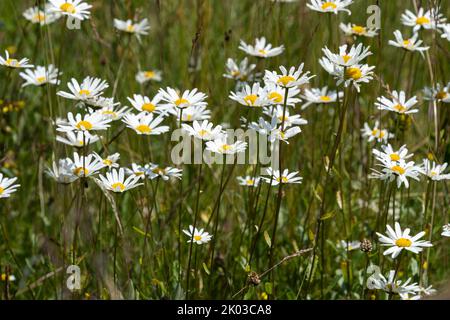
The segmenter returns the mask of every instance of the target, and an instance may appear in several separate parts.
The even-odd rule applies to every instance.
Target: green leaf
[[[266,282],[265,285],[265,290],[268,294],[272,294],[272,283],[270,282]]]
[[[320,216],[320,220],[322,220],[323,221],[331,218],[334,217],[335,214],[334,211],[330,211],[332,212],[325,213],[321,218]]]
[[[266,242],[269,247],[271,247],[271,239],[268,233],[266,232],[268,231],[264,231],[264,237]]]
[[[202,263],[205,272],[209,275],[210,275],[210,271],[206,264],[203,262],[203,265]]]

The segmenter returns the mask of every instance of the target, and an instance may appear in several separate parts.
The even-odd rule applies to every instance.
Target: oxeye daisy
[[[443,230],[441,234],[442,236],[446,237],[450,237],[450,224],[447,224],[443,226],[442,229]]]
[[[165,114],[168,110],[171,107],[161,105],[160,103],[161,99],[160,95],[155,95],[152,100],[149,97],[141,95],[135,94],[134,93],[133,98],[128,97],[127,99],[136,110],[140,112],[145,112],[151,114],[151,113],[160,114]]]
[[[450,23],[446,23],[448,24],[441,24],[440,26],[442,33],[441,38],[446,38],[449,42],[450,40]]]
[[[397,273],[395,270],[390,270],[387,279],[380,273],[374,273],[368,280],[367,285],[370,290],[382,290],[390,294],[404,295],[416,294],[420,291],[420,287],[415,283],[411,283],[412,279],[408,278],[404,283],[400,280],[395,280]]]
[[[113,168],[119,168],[119,164],[116,162],[120,159],[120,155],[119,153],[115,153],[111,155],[109,155],[105,158],[100,157],[98,154],[94,153],[102,162],[104,166],[110,169]]]
[[[278,47],[272,47],[272,44],[268,43],[265,37],[256,38],[255,45],[251,45],[247,44],[242,40],[240,42],[239,49],[245,52],[249,55],[254,56],[260,58],[267,58],[276,56],[281,54],[284,50],[284,46],[282,45]]]
[[[182,170],[177,168],[171,167],[162,167],[156,164],[150,163],[149,164],[145,166],[145,172],[146,176],[150,179],[159,178],[161,178],[166,181],[170,179],[169,178],[173,177],[179,179],[183,178],[182,177]]]
[[[181,115],[181,121],[184,122],[189,122],[207,120],[211,118],[211,110],[207,109],[207,107],[205,106],[195,107],[197,106],[193,106],[182,109],[174,108],[170,108],[169,111],[170,114],[174,115],[177,120],[179,120]]]
[[[213,123],[212,123],[207,120],[203,120],[202,122],[194,121],[191,126],[186,124],[182,124],[183,129],[186,130],[189,135],[194,137],[198,139],[207,141],[209,140],[213,140],[220,136],[223,132],[222,131],[222,127],[219,125],[215,127]]]
[[[210,241],[212,237],[209,233],[204,231],[204,229],[199,230],[191,225],[190,225],[188,230],[182,230],[189,238],[188,243],[193,242],[199,245],[206,243]]]
[[[90,15],[90,10],[93,6],[81,0],[49,0],[49,11],[52,12],[61,14],[70,17],[81,20],[89,19]]]
[[[414,155],[412,154],[408,154],[408,150],[405,145],[401,146],[398,150],[394,150],[392,146],[389,144],[387,145],[383,145],[382,147],[382,151],[380,151],[376,149],[373,150],[373,154],[375,155],[376,159],[382,162],[391,161],[393,162],[408,159]]]
[[[370,29],[364,26],[362,26],[350,23],[346,24],[342,23],[339,24],[340,28],[344,33],[345,35],[350,36],[362,36],[370,38],[378,35],[377,29],[372,28]]]
[[[35,67],[31,64],[29,64],[29,59],[25,58],[18,60],[10,57],[9,53],[6,49],[5,52],[5,57],[4,59],[1,55],[0,58],[0,64],[9,68],[21,69],[26,68],[32,68]]]
[[[99,170],[105,167],[101,158],[96,154],[90,154],[86,156],[81,156],[75,151],[73,155],[73,160],[69,158],[66,158],[73,171],[71,172],[75,175],[79,177],[88,177],[97,174]]]
[[[361,242],[359,241],[352,241],[340,240],[337,245],[336,247],[344,251],[351,251],[355,250],[360,249],[361,245]]]
[[[102,95],[104,90],[109,87],[107,82],[99,78],[90,77],[86,77],[80,85],[76,79],[72,78],[68,85],[70,93],[62,91],[58,91],[57,95],[68,99],[86,102],[88,102]]]
[[[265,93],[267,98],[270,102],[271,105],[284,105],[285,99],[286,89],[278,85],[272,83],[268,83],[264,88]],[[289,88],[287,97],[286,104],[290,106],[294,106],[302,100],[297,97],[300,91],[297,87]]]
[[[80,114],[73,115],[72,112],[68,112],[67,121],[58,123],[57,126],[58,126],[56,130],[64,132],[69,131],[91,131],[106,130],[111,125],[107,124],[113,120],[104,117],[102,114],[97,113],[87,114],[83,116]]]
[[[416,109],[412,109],[413,106],[417,104],[417,100],[416,95],[406,101],[406,95],[404,91],[400,91],[398,92],[394,90],[392,93],[391,97],[393,98],[389,99],[383,96],[377,98],[377,102],[375,104],[378,108],[378,110],[386,110],[394,112],[401,114],[407,114],[416,113],[420,110]]]
[[[361,129],[362,133],[363,136],[368,138],[368,142],[371,142],[375,140],[378,142],[382,142],[386,143],[389,139],[394,137],[394,134],[390,133],[385,129],[380,129],[379,126],[379,121],[376,121],[372,129],[367,122],[364,125],[363,129]]]
[[[286,128],[295,125],[305,125],[309,122],[308,121],[302,118],[301,115],[297,114],[293,115],[290,115],[289,110],[284,110],[283,106],[278,105],[274,108],[266,107],[263,109],[263,113],[269,116],[270,118],[274,117],[277,119],[277,123],[279,124],[284,123],[284,127]]]
[[[112,106],[106,106],[99,109],[94,112],[95,113],[102,115],[103,118],[113,120],[111,121],[116,121],[121,119],[128,113],[129,109],[128,107],[116,108],[117,107],[110,105]]]
[[[347,12],[350,16],[351,15],[351,11],[346,8],[348,6],[353,3],[353,0],[311,0],[310,3],[306,4],[309,9],[316,11],[326,13],[332,13],[336,14],[341,11]]]
[[[52,65],[49,65],[48,68],[44,66],[37,66],[35,70],[28,69],[18,74],[26,81],[22,86],[23,87],[30,86],[28,85],[41,86],[47,84],[47,83],[57,85],[61,82],[58,80],[58,76],[62,74],[59,70]]]
[[[270,71],[266,70],[264,80],[266,83],[270,83],[275,84],[284,88],[288,88],[297,87],[308,83],[310,79],[315,76],[309,76],[309,71],[303,73],[304,64],[302,62],[298,68],[292,67],[288,70],[283,66],[279,67],[281,74],[279,74],[275,71]]]
[[[137,39],[140,40],[140,36],[143,35],[148,35],[148,31],[150,28],[148,21],[149,20],[145,18],[139,22],[131,21],[133,20],[129,19],[125,21],[117,19],[114,19],[114,27],[119,30],[122,31],[127,32],[127,33],[136,35]]]
[[[306,103],[302,105],[301,109],[305,109],[312,104],[327,104],[337,102],[338,97],[338,93],[335,91],[329,91],[327,86],[319,88],[304,89],[303,95],[300,97],[307,101]],[[344,94],[343,92],[339,92],[339,100],[343,99]]]
[[[167,106],[174,107],[182,109],[192,106],[199,107],[208,105],[205,100],[208,96],[196,89],[197,88],[190,90],[185,90],[182,94],[178,93],[175,89],[168,87],[166,90],[162,89],[158,92],[161,98],[161,100],[165,101]]]
[[[237,141],[233,143],[228,142],[228,137],[227,135],[223,135],[211,141],[207,141],[206,144],[206,149],[214,153],[223,154],[234,154],[246,151],[247,143],[242,141]]]
[[[413,237],[409,235],[410,231],[409,227],[402,231],[400,225],[397,221],[395,224],[395,230],[390,226],[386,224],[387,232],[387,236],[379,233],[376,233],[378,236],[382,246],[389,246],[389,248],[383,252],[383,255],[391,255],[392,258],[396,258],[402,250],[407,250],[416,254],[422,251],[424,247],[432,247],[432,244],[428,241],[420,240],[425,234],[424,230]]]
[[[229,58],[227,59],[226,66],[226,73],[222,75],[226,78],[233,79],[242,82],[252,81],[251,72],[256,68],[256,64],[248,64],[248,58],[246,57],[238,65],[233,59]]]
[[[114,98],[110,98],[99,96],[95,96],[84,101],[90,107],[106,109],[112,109],[120,105],[120,102],[116,102],[115,103]],[[84,105],[77,105],[80,107],[86,106]]]
[[[236,177],[239,183],[239,185],[243,186],[256,187],[259,185],[260,181],[260,177],[245,176],[243,177],[239,176],[237,177]]]
[[[57,141],[67,145],[80,148],[94,143],[98,141],[99,141],[99,136],[90,134],[88,131],[64,131],[64,136],[56,136]]]
[[[354,45],[347,51],[348,47],[346,44],[339,47],[339,54],[332,53],[327,47],[323,48],[322,50],[328,60],[336,65],[341,66],[348,67],[348,69],[353,66],[357,65],[364,59],[368,56],[372,54],[370,51],[370,47],[364,47],[362,43],[361,43],[356,46]]]
[[[23,16],[29,21],[33,24],[39,24],[42,26],[50,24],[54,22],[60,18],[61,16],[60,14],[52,12],[49,11],[49,4],[46,4],[43,11],[38,7],[32,7],[27,9],[23,12]]]
[[[169,126],[159,126],[159,124],[165,119],[161,116],[157,116],[159,117],[154,118],[153,114],[148,114],[143,112],[136,115],[130,113],[125,115],[122,120],[127,126],[135,131],[139,135],[158,135],[169,131]]]
[[[377,165],[382,167],[382,172],[378,172],[372,169],[373,171],[372,178],[378,178],[378,179],[391,181],[396,180],[397,182],[397,186],[399,189],[403,183],[407,189],[409,185],[408,177],[418,181],[419,179],[419,174],[423,173],[421,166],[416,166],[413,161],[407,162],[403,160],[396,161],[386,160],[388,159],[382,161]]]
[[[289,170],[288,169],[284,169],[282,173],[280,170],[274,170],[274,169],[270,167],[266,169],[266,174],[270,177],[261,177],[261,178],[264,182],[269,183],[272,185],[270,186],[275,186],[281,184],[289,184],[293,183],[297,184],[301,183],[303,178],[299,176],[297,176],[298,172],[298,171],[293,172],[289,172]]]
[[[403,36],[399,30],[395,30],[394,33],[395,41],[391,40],[389,40],[388,44],[397,47],[402,48],[409,51],[418,51],[423,57],[423,51],[429,50],[429,46],[422,46],[420,45],[424,42],[423,41],[418,39],[419,35],[418,33],[414,33],[412,37],[410,38],[403,38]]]
[[[129,190],[144,184],[138,182],[140,178],[136,176],[132,175],[125,179],[125,172],[124,168],[120,168],[119,170],[113,169],[109,172],[106,173],[106,177],[100,174],[99,177],[102,184],[106,189],[117,193],[121,193]]]
[[[254,107],[260,107],[272,104],[267,96],[267,92],[261,87],[259,83],[254,83],[251,88],[248,84],[240,91],[236,93],[232,92],[230,93],[229,98],[245,106]]]
[[[441,165],[437,164],[433,161],[427,160],[429,159],[424,159],[423,162],[423,166],[424,172],[423,172],[426,176],[432,180],[436,181],[445,180],[449,180],[450,178],[450,174],[443,174],[446,169],[448,164],[446,163],[441,164]]]
[[[435,87],[426,87],[423,89],[424,97],[425,100],[429,100],[433,101],[434,100],[440,102],[446,103],[450,103],[450,81],[446,86],[442,86],[438,83]]]
[[[143,84],[147,82],[152,81],[160,82],[162,79],[162,72],[158,70],[147,70],[143,71],[140,71],[137,73],[135,78],[138,83]]]
[[[288,139],[300,133],[302,129],[298,126],[294,126],[286,128],[282,128],[281,125],[279,127],[272,131],[270,137],[269,136],[269,141],[274,142],[272,141],[278,140],[283,141],[289,144]]]
[[[444,23],[446,19],[443,14],[439,13],[439,9],[433,8],[425,12],[423,8],[419,8],[417,15],[409,10],[406,10],[401,16],[401,20],[404,25],[411,27],[413,27],[413,31],[416,32],[420,30],[421,28],[426,29],[437,29],[438,25]]]
[[[49,177],[53,178],[57,183],[64,184],[69,184],[77,180],[80,177],[74,173],[75,169],[74,163],[69,159],[59,159],[58,164],[54,161],[51,168],[47,168],[46,173]]]
[[[0,173],[0,198],[8,198],[10,197],[12,193],[16,192],[17,190],[20,186],[19,184],[13,184],[17,181],[17,177],[11,178],[4,177],[2,173]]]
[[[347,87],[353,85],[358,92],[360,91],[360,84],[370,82],[373,78],[373,70],[376,66],[370,66],[366,64],[362,65],[354,65],[350,67],[345,67],[334,64],[330,60],[323,56],[319,61],[322,67],[329,73],[334,76],[337,81],[337,85],[344,83],[344,86]]]
[[[146,170],[147,170],[144,166],[136,164],[137,163],[132,163],[131,165],[131,169],[129,168],[125,168],[125,173],[128,175],[133,175],[137,177],[139,177],[139,179],[145,179]]]

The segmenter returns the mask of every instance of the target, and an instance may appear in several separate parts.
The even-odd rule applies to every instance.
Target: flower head
[[[247,44],[242,40],[240,42],[239,49],[243,51],[252,56],[260,58],[266,58],[273,57],[279,55],[284,51],[284,45],[277,47],[272,47],[272,44],[268,43],[267,42],[265,37],[255,39],[255,45],[251,45]]]
[[[212,237],[209,233],[204,231],[204,229],[199,230],[191,225],[190,225],[188,230],[183,230],[183,234],[184,232],[189,238],[188,243],[193,242],[199,245],[206,243],[210,241]]]
[[[1,55],[0,58],[0,65],[2,65],[9,68],[16,69],[32,68],[35,67],[31,64],[29,64],[29,59],[25,58],[18,60],[10,57],[9,53],[6,49],[5,52],[5,57],[4,59]]]
[[[17,190],[20,186],[19,184],[14,184],[14,183],[17,179],[16,177],[12,178],[10,178],[4,177],[2,173],[0,173],[0,199],[3,198],[8,198],[10,197],[12,193],[16,192]]]
[[[130,177],[125,178],[125,171],[123,167],[118,170],[112,168],[112,171],[106,173],[106,177],[102,175],[99,175],[100,180],[103,185],[106,189],[117,193],[121,193],[127,191],[143,184],[138,182],[140,178],[134,175],[128,176]]]

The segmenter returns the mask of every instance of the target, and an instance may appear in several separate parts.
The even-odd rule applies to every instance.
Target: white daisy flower
[[[129,113],[124,116],[122,120],[127,126],[135,131],[139,135],[159,135],[169,131],[169,126],[158,126],[164,119],[161,115],[155,118],[152,114],[144,113],[144,112],[136,115]]]
[[[135,78],[138,83],[143,84],[147,82],[152,81],[160,82],[162,79],[162,72],[158,70],[147,70],[143,71],[140,71],[137,73]]]
[[[110,168],[108,169],[115,168],[119,168],[119,164],[116,162],[120,159],[120,155],[119,153],[115,153],[111,155],[109,155],[105,158],[103,158],[94,152],[94,153],[97,157],[101,159],[104,166]]]
[[[268,43],[267,42],[265,37],[255,38],[255,46],[246,44],[242,39],[240,42],[239,49],[243,51],[252,56],[260,58],[267,58],[276,56],[281,54],[284,50],[284,46],[282,45],[278,47],[272,47],[272,44]]]
[[[18,69],[25,68],[33,68],[34,66],[35,65],[29,64],[29,59],[25,58],[18,60],[10,57],[9,53],[6,49],[5,51],[5,57],[4,59],[1,55],[0,58],[0,64],[9,68],[14,68]]]
[[[273,186],[279,185],[280,183],[284,184],[288,184],[292,183],[299,184],[301,183],[303,178],[299,176],[297,176],[298,172],[298,171],[293,172],[289,172],[289,170],[285,168],[281,174],[279,170],[274,170],[274,169],[270,167],[266,169],[266,174],[270,176],[268,177],[261,177],[261,178],[264,182],[269,183]]]
[[[422,46],[420,45],[424,42],[423,41],[418,39],[419,35],[418,33],[414,33],[412,37],[410,38],[405,39],[399,30],[395,30],[397,31],[394,31],[395,41],[393,40],[389,40],[388,44],[397,47],[402,48],[409,51],[418,51],[423,57],[423,51],[429,50],[429,46]]]
[[[278,85],[272,83],[268,83],[264,88],[265,93],[267,98],[270,102],[271,105],[284,105],[285,99],[286,89]],[[294,107],[297,103],[301,102],[301,99],[297,97],[300,92],[300,88],[295,87],[288,89],[288,95],[286,101],[287,105]]]
[[[28,69],[18,74],[26,81],[22,86],[23,87],[30,86],[28,85],[41,86],[47,84],[47,83],[57,85],[61,82],[58,80],[58,76],[62,74],[59,70],[52,65],[49,65],[47,69],[45,66],[36,66],[35,70]]]
[[[144,166],[136,164],[137,163],[132,163],[131,165],[131,169],[129,168],[125,168],[125,173],[130,176],[133,175],[137,177],[139,177],[139,179],[145,179],[146,175],[145,175],[147,170]]]
[[[449,42],[450,40],[450,23],[446,23],[448,24],[441,24],[440,26],[442,33],[441,38],[446,38]]]
[[[88,177],[97,174],[99,170],[100,170],[106,166],[103,163],[101,158],[96,154],[90,154],[86,156],[81,156],[75,151],[73,155],[73,160],[70,158],[66,158],[69,166],[71,166],[73,174],[79,177]]]
[[[113,121],[116,121],[121,119],[129,112],[129,108],[127,107],[117,108],[114,106],[106,106],[99,109],[94,112],[95,113],[101,114],[104,119],[109,119]]]
[[[389,99],[383,96],[377,98],[377,102],[375,104],[378,108],[378,110],[386,110],[394,112],[401,114],[407,114],[416,113],[420,110],[416,109],[410,109],[418,103],[416,96],[414,96],[406,101],[406,95],[404,91],[400,91],[398,92],[394,90],[392,93],[392,97],[393,98]]]
[[[379,121],[375,121],[374,126],[372,129],[367,122],[364,123],[364,127],[361,130],[363,136],[368,138],[368,142],[371,142],[375,140],[379,142],[387,143],[388,139],[394,138],[394,134],[390,133],[385,129],[380,129],[379,126]]]
[[[385,160],[377,165],[383,168],[381,172],[372,169],[373,173],[371,176],[373,178],[378,178],[378,179],[391,181],[396,180],[397,182],[397,186],[399,189],[403,183],[407,189],[409,187],[409,183],[408,178],[411,178],[415,180],[419,181],[419,174],[423,173],[423,169],[419,166],[415,165],[414,161],[407,162],[403,160],[397,161]]]
[[[120,105],[120,102],[114,102],[114,98],[110,98],[99,96],[95,96],[91,98],[88,98],[85,102],[88,106],[96,108],[108,109],[112,109]],[[83,107],[85,105],[78,105],[79,107]]]
[[[390,144],[386,145],[382,145],[382,151],[376,150],[378,149],[373,149],[373,154],[375,155],[376,159],[382,162],[392,161],[393,162],[404,160],[406,160],[413,156],[413,154],[408,154],[408,150],[405,145],[401,146],[398,150],[394,150],[392,146]]]
[[[64,136],[56,136],[57,141],[67,145],[79,148],[95,143],[99,140],[99,136],[90,134],[88,131],[64,131]]]
[[[337,249],[338,248],[344,251],[351,251],[359,249],[361,245],[361,242],[359,241],[350,241],[340,240],[337,245]]]
[[[423,89],[424,97],[425,100],[431,100],[431,101],[435,100],[439,102],[448,103],[450,103],[450,81],[446,86],[442,86],[438,83],[435,87],[429,88],[431,87],[426,87]]]
[[[292,67],[288,70],[283,66],[279,67],[281,74],[279,74],[275,71],[266,70],[264,80],[267,83],[271,83],[280,86],[284,88],[291,88],[300,86],[310,82],[308,81],[315,76],[309,76],[309,71],[303,73],[304,64],[302,62],[298,68]]]
[[[420,289],[417,283],[411,283],[412,279],[408,278],[404,283],[400,280],[395,280],[396,274],[396,270],[390,270],[387,280],[381,273],[375,273],[370,277],[369,277],[367,285],[370,290],[382,290],[390,294],[404,295],[408,295],[412,294],[414,295],[418,293]]]
[[[327,86],[321,88],[317,88],[305,89],[301,98],[307,101],[301,108],[302,110],[306,108],[312,104],[325,104],[337,102],[338,94],[336,91],[329,91]],[[343,100],[342,99],[344,95],[344,92],[339,92],[339,100]]]
[[[217,138],[223,134],[222,126],[219,125],[215,127],[213,123],[212,123],[207,120],[203,120],[202,122],[194,121],[191,126],[187,124],[182,124],[183,129],[186,130],[189,135],[195,138],[206,141],[213,140]]]
[[[348,52],[347,50],[348,46],[346,44],[339,47],[339,54],[332,53],[327,47],[323,48],[322,50],[328,60],[333,63],[339,66],[343,66],[349,68],[357,65],[364,59],[373,53],[369,51],[370,47],[364,47],[362,42],[355,47],[355,45],[352,46]]]
[[[198,107],[194,106],[190,106],[181,110],[182,109],[175,108],[171,108],[169,109],[169,113],[175,116],[177,123],[180,118],[180,114],[181,116],[181,121],[184,122],[189,122],[207,120],[211,118],[211,110],[207,109],[207,106],[202,106]]]
[[[237,141],[233,143],[229,143],[228,141],[228,137],[227,135],[223,135],[211,141],[207,141],[206,144],[206,149],[212,152],[222,154],[234,154],[242,152],[246,151],[247,143],[242,141]]]
[[[133,98],[128,97],[127,99],[131,104],[137,111],[142,112],[160,114],[166,114],[171,107],[160,104],[161,98],[160,94],[155,95],[152,100],[149,97],[137,94],[133,94]]]
[[[182,170],[177,168],[171,167],[161,167],[157,164],[149,163],[149,164],[145,166],[145,172],[146,176],[150,179],[158,178],[162,178],[165,181],[169,180],[170,176],[175,178],[180,179],[182,178]]]
[[[448,164],[444,163],[441,165],[436,164],[434,161],[431,161],[427,159],[423,159],[423,166],[424,172],[423,172],[426,176],[432,180],[436,181],[445,180],[449,180],[450,178],[450,174],[443,174],[446,169]]]
[[[450,237],[450,223],[445,225],[442,228],[443,231],[442,231],[441,235],[445,237]]]
[[[57,95],[68,99],[86,102],[93,101],[98,97],[102,95],[104,90],[109,87],[107,82],[99,78],[90,77],[86,77],[80,85],[76,79],[72,78],[68,85],[70,93],[62,91],[58,91]]]
[[[23,12],[23,16],[29,21],[33,24],[39,24],[42,26],[50,24],[54,22],[60,18],[61,16],[60,14],[52,12],[49,11],[49,4],[46,4],[43,11],[37,6],[28,8]]]
[[[53,178],[57,183],[64,184],[69,184],[77,180],[80,177],[74,173],[75,169],[74,163],[68,159],[59,159],[58,164],[55,162],[53,162],[52,169],[47,167],[46,173],[49,177]]]
[[[384,235],[377,232],[378,236],[382,246],[389,246],[389,248],[383,252],[383,255],[391,255],[392,258],[396,258],[402,250],[406,250],[412,252],[416,254],[422,251],[424,247],[432,247],[432,244],[428,241],[418,239],[422,238],[425,234],[424,230],[413,237],[409,235],[411,229],[407,228],[403,231],[402,230],[399,223],[397,221],[395,224],[395,230],[390,226],[386,224],[387,232],[387,236]]]
[[[127,33],[136,35],[137,39],[140,40],[140,36],[144,35],[148,35],[148,31],[150,28],[147,17],[139,22],[132,21],[131,19],[125,20],[127,21],[116,19],[114,19],[114,27],[119,30],[122,31],[127,32]]]
[[[311,3],[307,3],[307,7],[311,9],[312,10],[325,13],[332,13],[336,14],[341,11],[343,11],[351,15],[351,11],[346,8],[348,6],[353,3],[353,0],[311,0]]]
[[[248,84],[240,91],[236,93],[232,92],[230,93],[229,98],[245,106],[254,107],[259,107],[266,106],[272,104],[271,100],[267,96],[267,92],[261,87],[259,83],[254,83],[251,88]]]
[[[49,11],[52,12],[57,13],[80,20],[90,19],[90,10],[93,6],[81,0],[49,0]]]
[[[248,64],[248,58],[246,57],[241,61],[239,65],[232,59],[228,57],[226,64],[226,73],[222,75],[226,78],[232,79],[243,82],[252,81],[251,72],[256,68],[256,64]]]
[[[444,23],[446,19],[443,14],[439,13],[439,9],[432,8],[425,12],[423,8],[419,8],[417,14],[415,14],[409,10],[407,10],[402,14],[401,19],[402,23],[407,26],[412,27],[414,32],[418,32],[421,28],[426,29],[437,29],[438,25]]]
[[[290,127],[294,125],[305,125],[309,122],[308,121],[302,118],[301,115],[297,114],[293,115],[290,115],[289,110],[284,110],[283,106],[278,105],[274,108],[268,107],[264,107],[263,112],[263,113],[267,115],[272,119],[274,116],[277,120],[277,124],[282,124],[284,121],[284,128]]]
[[[210,241],[212,237],[208,232],[204,232],[204,228],[199,230],[191,225],[190,225],[188,230],[182,230],[189,238],[188,243],[193,242],[199,245],[206,243]]]
[[[17,179],[17,177],[11,178],[4,177],[2,173],[0,173],[0,199],[3,198],[8,198],[10,197],[12,193],[16,192],[17,190],[20,186],[19,184],[14,184],[14,183]]]
[[[158,93],[163,101],[167,102],[167,106],[179,108],[181,109],[193,106],[198,107],[205,106],[208,104],[204,101],[208,96],[199,91],[195,88],[191,90],[186,90],[180,95],[174,88],[167,87],[166,91],[165,89],[160,89]]]
[[[109,172],[106,173],[106,177],[100,174],[99,177],[101,182],[106,189],[117,193],[121,193],[129,190],[144,184],[138,182],[140,178],[134,175],[130,176],[125,179],[125,173],[124,168],[120,168],[119,170],[113,169]]]
[[[67,121],[57,123],[57,131],[65,132],[70,131],[91,131],[106,130],[111,125],[107,124],[113,120],[106,118],[101,114],[99,113],[86,114],[84,116],[80,114],[73,115],[72,112],[68,112]]]
[[[350,23],[346,24],[342,23],[339,24],[340,28],[344,33],[345,35],[350,36],[362,36],[370,38],[378,35],[377,29],[373,28],[370,29],[364,26],[362,26]]]
[[[260,181],[260,177],[245,176],[243,177],[239,176],[237,177],[236,177],[239,183],[239,185],[243,186],[256,187],[259,185]]]

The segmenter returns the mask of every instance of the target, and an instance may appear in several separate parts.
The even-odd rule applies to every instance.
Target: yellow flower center
[[[405,173],[405,169],[400,166],[396,165],[394,166],[390,169],[397,173],[401,175],[403,175]]]
[[[151,133],[152,129],[147,125],[143,124],[139,124],[141,125],[138,125],[135,129],[139,132],[143,134],[147,134]]]
[[[194,238],[195,241],[199,241],[203,238],[201,236],[197,235],[195,235]]]
[[[120,182],[117,182],[111,185],[111,186],[113,190],[118,191],[123,191],[125,190],[125,186],[124,184]]]
[[[372,131],[372,135],[374,136],[378,136],[377,135],[379,131],[378,129],[373,129]]]
[[[408,46],[412,43],[411,42],[409,39],[403,41],[403,46],[407,47]]]
[[[357,80],[361,78],[362,76],[362,70],[357,67],[349,67],[351,68],[347,68],[345,74],[347,77],[348,78],[352,78],[353,80]]]
[[[252,106],[252,104],[253,106],[258,98],[258,96],[254,94],[249,94],[251,95],[247,95],[244,99],[244,100],[247,104]]]
[[[179,106],[183,104],[189,104],[189,101],[183,98],[180,98],[178,99],[174,102],[176,106]]]
[[[202,135],[202,137],[208,133],[208,131],[203,129],[198,132],[201,137]]]
[[[155,111],[156,107],[151,103],[144,103],[142,106],[142,110],[149,112],[150,112],[150,113]]]
[[[258,50],[258,54],[259,53],[262,55],[266,55],[267,53],[267,51],[263,49],[259,49],[261,50]]]
[[[241,73],[240,72],[239,70],[234,70],[236,71],[232,71],[231,74],[233,77],[239,77]]]
[[[165,169],[157,167],[153,169],[152,168],[152,172],[159,175],[164,175],[166,173]]]
[[[403,106],[399,104],[398,104],[393,107],[397,112],[398,112],[402,113],[406,111],[408,109]]]
[[[38,13],[33,16],[33,20],[37,22],[41,22],[45,20],[45,16],[41,13]]]
[[[107,110],[102,111],[102,114],[105,115],[110,116],[115,119],[117,118],[117,113],[113,111]]]
[[[281,176],[281,179],[280,177],[276,178],[277,182],[286,183],[288,182],[288,178],[285,176]]]
[[[331,97],[327,96],[320,96],[320,100],[326,102],[327,102],[331,100]]]
[[[134,32],[135,28],[134,25],[130,24],[131,25],[127,25],[126,30],[126,31],[131,33]]]
[[[192,121],[193,117],[193,115],[191,114],[187,114],[186,117],[186,121]]]
[[[86,89],[83,89],[79,91],[79,94],[82,95],[90,95],[90,91]]]
[[[154,78],[155,74],[155,72],[153,71],[148,71],[144,72],[144,74],[145,78],[149,79]]]
[[[60,7],[60,9],[64,12],[68,13],[73,14],[76,12],[75,8],[72,4],[65,2],[67,3],[63,3]]]
[[[441,100],[446,98],[448,94],[448,93],[444,91],[441,91],[436,94],[436,99]]]
[[[290,82],[295,81],[295,78],[291,76],[285,75],[287,76],[283,76],[278,79],[277,83],[281,83],[282,85],[287,86]]]
[[[247,179],[246,182],[247,185],[254,185],[254,180],[252,179]]]
[[[85,168],[81,167],[78,167],[73,171],[75,175],[80,176],[87,176],[89,172],[89,170]]]
[[[18,66],[20,65],[18,61],[19,60],[9,58],[9,59],[6,60],[6,65],[11,66]]]
[[[398,161],[400,160],[400,156],[398,154],[394,153],[389,155],[391,156],[390,157],[391,161]]]
[[[283,102],[283,97],[280,93],[276,92],[271,92],[270,94],[269,92],[268,98],[273,101],[279,103]]]
[[[400,238],[396,240],[395,244],[399,247],[410,247],[412,245],[412,241],[408,239],[404,238]]]
[[[345,63],[347,63],[351,58],[351,56],[347,55],[346,55],[342,56],[342,57]]]
[[[379,138],[383,138],[385,136],[385,132],[384,131],[380,131],[379,134]]]
[[[103,165],[104,164],[108,166],[110,166],[114,163],[109,159],[104,159],[103,161]]]
[[[231,149],[232,147],[232,146],[228,144],[224,144],[221,146],[221,150],[223,151],[227,151]]]
[[[93,127],[92,123],[88,122],[90,121],[83,120],[81,121],[80,121],[76,124],[76,128],[80,130],[91,130]]]
[[[0,189],[0,195],[3,194],[4,190],[1,186]]]
[[[365,33],[366,29],[366,28],[362,26],[355,25],[352,27],[352,31],[355,33],[360,35]]]
[[[427,24],[431,22],[430,21],[427,17],[421,16],[423,17],[418,17],[416,20],[416,24],[421,25]]]
[[[431,171],[430,174],[432,176],[436,176],[439,174],[435,171]]]
[[[44,76],[40,76],[42,77],[37,77],[36,80],[37,82],[42,84],[43,83],[46,81],[46,77]]]
[[[329,9],[329,8],[334,9],[338,8],[337,7],[337,5],[333,2],[325,2],[327,3],[323,3],[321,7],[323,11],[324,10]]]

